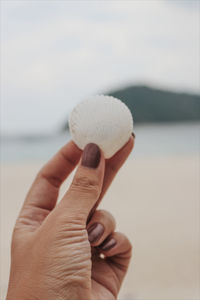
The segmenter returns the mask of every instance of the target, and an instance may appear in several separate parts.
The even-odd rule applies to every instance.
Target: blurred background
[[[125,166],[121,170],[101,205],[105,209],[110,210],[117,219],[118,228],[129,236],[133,244],[133,260],[119,297],[120,300],[200,300],[200,161],[200,58],[200,28],[199,23],[200,1],[196,0],[69,1],[5,1],[1,0],[1,111],[1,253],[0,257],[1,271],[0,289],[2,299],[5,298],[9,273],[11,236],[14,223],[27,191],[40,167],[65,143],[70,139],[68,128],[68,116],[75,105],[82,100],[96,94],[109,94],[119,98],[127,104],[134,117],[136,138],[134,150]],[[61,189],[61,196],[69,184],[70,180]]]

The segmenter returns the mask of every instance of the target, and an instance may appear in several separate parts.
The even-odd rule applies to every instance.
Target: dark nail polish
[[[101,250],[106,251],[107,251],[114,247],[116,244],[117,243],[115,239],[111,237],[108,237],[99,247]]]
[[[93,168],[97,168],[99,164],[100,160],[101,153],[99,148],[96,144],[92,143],[88,144],[87,144],[83,151],[82,160],[81,164],[86,167]]]
[[[90,242],[90,243],[94,243],[98,241],[103,234],[104,232],[104,228],[102,224],[98,223],[95,223],[91,225],[88,229],[88,238]]]
[[[135,135],[132,131],[132,135],[135,139]]]

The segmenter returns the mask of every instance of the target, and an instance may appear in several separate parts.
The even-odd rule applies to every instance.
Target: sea
[[[153,156],[158,156],[178,154],[179,155],[200,154],[200,122],[196,122],[194,123],[169,123],[136,125],[134,128],[134,132],[136,136],[135,143],[135,147],[130,157]],[[69,132],[64,132],[45,136],[1,136],[0,151],[0,160],[4,163],[30,161],[45,161],[50,158],[66,143],[70,140],[70,136]]]

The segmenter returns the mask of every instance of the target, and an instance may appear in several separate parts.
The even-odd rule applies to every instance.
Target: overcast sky
[[[200,31],[199,22],[199,1],[169,0],[95,1],[19,1],[1,1],[1,133],[9,133],[50,132],[56,130],[67,117],[73,106],[81,100],[93,94],[105,92],[110,89],[134,83],[143,82],[156,86],[199,93],[199,53],[200,49],[199,40]]]

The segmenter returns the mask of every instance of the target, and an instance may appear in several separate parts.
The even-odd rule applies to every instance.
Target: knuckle
[[[107,218],[113,226],[114,229],[116,227],[116,223],[115,219],[111,213],[107,212]]]
[[[61,184],[62,183],[62,179],[58,176],[51,174],[49,174],[42,169],[41,169],[37,175],[36,177],[36,181],[45,180],[51,185],[55,187],[55,188],[59,188],[59,187]]]
[[[83,211],[79,209],[75,211],[72,211],[66,218],[66,215],[65,214],[61,214],[60,211],[57,213],[55,219],[59,220],[58,223],[58,227],[61,226],[67,226],[75,228],[75,227],[80,229],[81,228],[85,228],[85,215]]]
[[[96,179],[92,178],[89,178],[85,176],[76,176],[73,181],[72,184],[72,189],[91,194],[96,197],[97,196],[98,196],[100,191],[99,187],[99,183]]]
[[[133,248],[132,244],[128,238],[127,239],[128,248],[130,252],[131,254],[133,249]]]
[[[127,256],[131,256],[130,257],[132,256],[132,251],[133,247],[131,242],[127,236],[123,234],[121,234],[122,239],[123,243],[126,247],[126,252]]]
[[[116,223],[115,219],[112,214],[108,211],[104,210],[98,210],[97,212],[96,210],[97,218],[105,220],[112,228],[115,228],[116,227]]]
[[[129,242],[128,246],[127,255],[129,259],[133,256],[133,247],[131,243]]]

